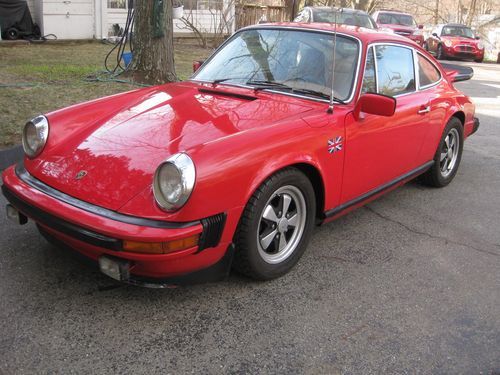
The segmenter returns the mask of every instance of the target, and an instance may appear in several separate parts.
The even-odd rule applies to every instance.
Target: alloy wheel
[[[303,193],[295,186],[288,185],[280,188],[273,193],[265,205],[261,215],[258,227],[257,240],[257,246],[260,255],[265,262],[272,264],[276,264],[282,262],[290,256],[296,249],[300,241],[304,231],[306,223],[306,202]]]
[[[440,167],[441,175],[445,178],[449,176],[452,172],[456,164],[458,157],[460,145],[458,131],[454,128],[452,128],[447,135],[443,144],[440,155]]]

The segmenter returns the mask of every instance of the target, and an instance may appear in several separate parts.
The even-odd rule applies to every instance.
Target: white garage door
[[[43,11],[44,15],[43,30],[43,34],[55,34],[60,39],[88,39],[94,37],[94,15],[93,0],[45,0],[43,4]]]

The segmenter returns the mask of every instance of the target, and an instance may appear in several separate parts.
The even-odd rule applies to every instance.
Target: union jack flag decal
[[[343,140],[342,136],[338,136],[334,139],[332,139],[328,140],[328,152],[331,154],[342,150],[343,144]]]

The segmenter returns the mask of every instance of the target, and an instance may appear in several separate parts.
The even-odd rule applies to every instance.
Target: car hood
[[[270,126],[288,117],[298,115],[312,108],[305,101],[278,95],[263,93],[255,95],[251,90],[225,86],[214,88],[187,82],[160,86],[123,95],[129,95],[125,101],[120,95],[103,102],[97,102],[84,108],[70,108],[54,116],[48,115],[52,133],[64,132],[56,122],[61,121],[78,123],[84,110],[94,115],[98,120],[93,117],[64,139],[56,142],[33,161],[26,160],[28,170],[45,183],[76,198],[116,211],[144,189],[150,187],[156,167],[169,156],[178,152],[187,151],[192,154],[206,143],[257,127]]]
[[[472,45],[476,45],[478,41],[474,39],[470,38],[461,37],[455,36],[442,36],[441,39],[443,40],[447,40],[451,41],[453,45],[459,44]]]
[[[388,28],[394,30],[397,34],[398,32],[402,33],[407,34],[412,34],[417,28],[412,26],[408,26],[393,24],[377,24],[382,28]]]

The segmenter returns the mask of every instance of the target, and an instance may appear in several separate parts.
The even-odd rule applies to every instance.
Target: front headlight
[[[22,142],[24,151],[28,157],[33,158],[39,155],[42,151],[45,145],[48,138],[49,132],[49,125],[48,121],[45,116],[38,116],[30,121],[26,123],[26,124],[23,130]]]
[[[196,175],[194,163],[188,155],[184,153],[179,153],[172,156],[161,164],[157,169],[154,177],[153,186],[153,191],[155,199],[160,207],[168,211],[174,211],[180,208],[186,203],[190,196],[195,183]]]
[[[449,40],[444,40],[444,45],[449,48],[450,47],[452,46],[452,42]]]
[[[484,45],[481,41],[477,43],[477,48],[482,50],[483,48],[484,50]]]

